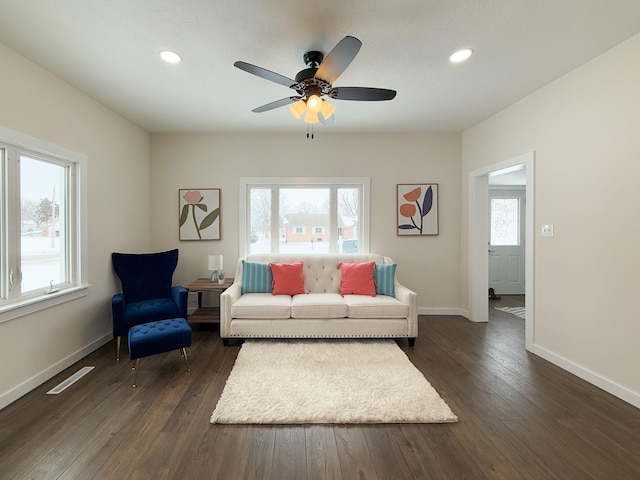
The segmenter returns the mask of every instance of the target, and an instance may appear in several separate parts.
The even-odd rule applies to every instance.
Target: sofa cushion
[[[313,294],[297,295],[291,298],[291,314],[292,318],[343,318],[347,316],[347,306],[342,296],[336,293],[317,293]]]
[[[291,314],[291,297],[286,295],[280,295],[274,296],[269,293],[252,293],[243,295],[231,305],[231,314],[233,318],[256,319],[279,319],[290,318]]]
[[[377,295],[385,295],[395,297],[395,282],[396,264],[376,264],[376,267],[374,271],[375,286]]]
[[[303,262],[295,262],[293,263],[270,263],[269,266],[273,276],[273,284],[272,295],[296,295],[305,293],[304,287],[303,268]]]
[[[345,295],[344,299],[348,307],[348,318],[407,318],[409,310],[408,305],[392,297],[383,295],[373,297],[362,295]]]
[[[271,270],[268,267],[269,263],[250,262],[242,260],[243,269],[242,276],[242,294],[249,293],[271,293],[272,289],[273,279]]]
[[[339,263],[342,274],[340,292],[343,295],[353,294],[375,296],[376,294],[374,276],[375,262],[347,263]]]

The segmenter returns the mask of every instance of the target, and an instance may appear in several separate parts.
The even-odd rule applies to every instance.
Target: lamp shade
[[[298,119],[300,119],[306,108],[306,103],[302,100],[301,100],[289,106],[289,108],[292,114]]]
[[[318,118],[318,113],[314,112],[309,109],[307,109],[304,120],[305,123],[312,124],[318,123],[319,119]]]
[[[323,100],[320,113],[322,113],[323,117],[327,120],[332,116],[336,109],[336,107],[328,102]]]
[[[209,255],[208,258],[208,270],[217,271],[221,270],[223,267],[223,255]]]

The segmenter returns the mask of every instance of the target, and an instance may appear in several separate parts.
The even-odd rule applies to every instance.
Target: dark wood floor
[[[192,372],[187,373],[177,352],[143,359],[138,388],[133,389],[129,361],[115,362],[112,342],[0,412],[0,478],[5,479],[335,479],[640,479],[640,411],[523,350],[524,322],[515,316],[492,309],[489,324],[474,324],[460,317],[428,316],[420,317],[420,334],[413,349],[401,341],[400,345],[459,417],[457,424],[433,425],[225,426],[208,423],[240,346],[222,347],[216,328],[194,328],[194,345],[189,351]],[[97,368],[62,394],[53,397],[44,393],[84,365],[93,365]]]

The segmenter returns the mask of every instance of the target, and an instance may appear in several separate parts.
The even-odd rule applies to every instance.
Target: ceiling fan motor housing
[[[318,68],[322,62],[324,58],[324,54],[319,51],[310,51],[303,54],[303,59],[306,66],[312,68]]]

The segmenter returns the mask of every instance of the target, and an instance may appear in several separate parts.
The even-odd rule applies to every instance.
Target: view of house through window
[[[491,224],[490,240],[490,244],[494,246],[517,246],[520,242],[519,234],[520,230],[519,217],[519,198],[492,198],[490,205]]]
[[[343,184],[338,181],[328,184],[315,184],[311,178],[309,183],[292,185],[287,183],[273,183],[273,179],[269,179],[270,185],[247,185],[249,203],[247,206],[249,247],[247,253],[315,253],[362,252],[364,205],[363,207],[364,185],[347,181]]]

